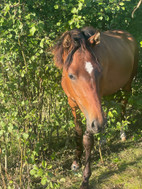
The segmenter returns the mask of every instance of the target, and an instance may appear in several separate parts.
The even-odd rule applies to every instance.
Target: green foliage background
[[[61,136],[67,135],[69,139],[72,132],[73,124],[71,112],[68,106],[66,97],[60,86],[61,72],[55,68],[52,57],[51,50],[58,37],[67,30],[81,27],[91,25],[101,30],[114,29],[122,29],[131,32],[136,38],[141,48],[142,46],[142,9],[141,7],[136,11],[133,20],[131,14],[138,1],[122,0],[55,0],[1,0],[0,3],[0,173],[1,175],[0,182],[4,188],[8,187],[13,188],[18,186],[24,188],[36,188],[40,184],[49,188],[60,188],[60,183],[53,179],[54,175],[52,171],[52,164],[47,163],[45,160],[54,159],[56,155],[54,151],[51,150],[53,142],[58,141]],[[138,77],[136,87],[133,91],[135,95],[130,99],[130,104],[136,106],[141,112],[142,108],[141,94],[138,90],[141,82],[142,69],[141,68],[142,63],[140,59]],[[113,111],[109,113],[110,123],[114,122],[115,115],[118,111]],[[40,178],[39,181],[34,182],[34,178]],[[57,142],[57,148],[60,144]]]

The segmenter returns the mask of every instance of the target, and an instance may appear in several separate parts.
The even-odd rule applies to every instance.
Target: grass
[[[131,145],[127,148],[123,150],[118,153],[112,153],[108,160],[106,162],[105,160],[105,165],[99,167],[97,171],[93,170],[92,178],[96,178],[95,179],[91,179],[91,187],[93,188],[95,184],[95,188],[100,189],[106,189],[121,188],[126,189],[130,188],[137,189],[141,189],[142,187],[142,152],[141,147],[142,149],[142,143],[138,143],[137,145],[135,144]]]
[[[101,163],[100,159],[96,160],[95,158],[96,158],[94,154],[92,154],[92,160],[93,158],[92,167],[92,175],[90,179],[90,189],[141,189],[142,187],[142,141],[138,141],[137,143],[130,140],[124,143],[121,142],[111,145],[109,150],[111,153],[108,157],[107,152],[107,150],[103,151],[104,157],[104,163]],[[65,169],[66,173],[66,176],[61,174],[61,178],[57,177],[60,181],[61,185],[61,188],[66,189],[78,189],[82,179],[82,172],[83,168],[82,168],[76,173],[71,172],[68,168]]]

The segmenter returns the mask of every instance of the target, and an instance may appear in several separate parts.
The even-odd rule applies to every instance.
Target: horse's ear
[[[64,68],[63,67],[64,62],[63,59],[64,50],[69,49],[71,45],[71,37],[69,33],[70,32],[65,32],[62,36],[59,41],[54,47],[52,52],[54,56],[54,61],[56,66],[60,69]]]
[[[60,42],[58,43],[54,46],[54,47],[52,51],[52,53],[54,57],[53,60],[54,58],[54,62],[57,68],[58,67],[60,69],[62,69],[63,65],[63,56],[62,58],[63,54],[63,48]]]
[[[100,32],[99,31],[95,31],[97,32],[88,39],[88,40],[90,44],[99,44],[100,42]]]
[[[69,33],[65,35],[67,36],[64,37],[63,44],[63,48],[67,49],[70,48],[71,44],[71,37]]]

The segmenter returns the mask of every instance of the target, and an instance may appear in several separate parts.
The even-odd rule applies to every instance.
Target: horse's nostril
[[[97,128],[96,129],[98,128],[98,124],[96,120],[95,119],[92,123],[92,125],[91,125],[93,129]]]
[[[100,132],[101,128],[101,127],[98,122],[97,120],[94,120],[91,125],[91,127],[94,133],[96,133]]]
[[[92,128],[94,128],[95,127],[94,120],[92,123]]]

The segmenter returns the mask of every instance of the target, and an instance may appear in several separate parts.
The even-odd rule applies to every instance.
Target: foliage
[[[60,183],[53,180],[54,175],[50,163],[47,161],[53,159],[57,156],[52,151],[54,141],[61,141],[55,143],[58,148],[62,143],[62,136],[67,135],[67,139],[63,145],[68,144],[73,126],[72,115],[67,103],[67,99],[60,86],[61,74],[54,66],[51,53],[51,49],[55,43],[57,37],[67,30],[75,27],[79,28],[86,25],[91,25],[102,30],[116,28],[133,31],[135,33],[131,28],[133,21],[131,17],[131,13],[137,2],[134,3],[128,0],[109,0],[105,1],[101,0],[54,0],[42,1],[32,0],[29,1],[25,0],[2,0],[0,3],[0,171],[1,177],[0,182],[4,188],[17,186],[21,188],[32,187],[35,178],[40,179],[34,183],[45,185],[48,188],[59,188]],[[108,110],[109,112],[108,116],[109,130],[118,130],[119,128],[119,108],[114,107]],[[140,99],[138,105],[134,102],[141,98],[136,97],[142,97],[140,88],[136,95],[132,97],[130,103],[137,106],[141,111],[142,105]],[[141,14],[138,9],[134,16],[135,22],[141,20]],[[137,40],[142,44],[142,38],[140,35]],[[114,125],[118,125],[117,129],[114,129]],[[136,83],[139,85],[139,81]],[[128,122],[135,120],[129,120]]]

